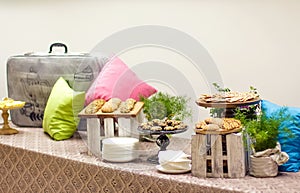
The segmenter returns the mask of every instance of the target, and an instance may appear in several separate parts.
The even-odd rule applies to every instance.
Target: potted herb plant
[[[253,119],[247,118],[246,113],[239,110],[236,111],[235,118],[240,120],[244,127],[244,130],[243,130],[245,138],[250,145],[251,149],[250,162],[250,175],[258,177],[270,177],[278,175],[278,166],[288,161],[288,156],[285,152],[281,152],[280,145],[278,142],[278,135],[281,134],[287,137],[292,137],[290,131],[286,128],[281,128],[282,121],[290,118],[287,113],[285,108],[283,108],[279,111],[275,112],[270,116],[266,116],[266,115],[262,110],[258,116],[257,114],[257,119]]]

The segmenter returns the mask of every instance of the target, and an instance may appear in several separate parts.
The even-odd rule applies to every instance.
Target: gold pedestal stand
[[[18,130],[11,128],[9,125],[8,119],[9,115],[8,110],[11,110],[9,109],[3,108],[5,109],[1,109],[2,111],[2,117],[4,121],[3,126],[0,130],[0,135],[6,135],[17,134],[18,132]]]

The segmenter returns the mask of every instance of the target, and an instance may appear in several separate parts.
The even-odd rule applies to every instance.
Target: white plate
[[[173,174],[179,174],[186,173],[191,171],[191,164],[189,169],[181,170],[168,170],[164,168],[160,165],[157,165],[156,168],[157,170],[164,173]]]
[[[124,155],[131,155],[134,153],[131,151],[125,151],[121,152],[113,151],[102,151],[102,154],[111,155],[117,155],[121,156]]]
[[[118,146],[121,145],[129,145],[137,143],[139,140],[135,138],[127,137],[114,137],[112,138],[107,138],[103,140],[102,141],[103,144],[108,145]]]
[[[114,159],[118,159],[129,158],[135,157],[131,154],[123,155],[120,155],[116,154],[118,155],[108,154],[102,154],[102,158],[103,157]]]
[[[114,148],[103,146],[102,149],[102,151],[113,152],[125,152],[123,151],[127,152],[125,151],[129,152],[128,151],[132,152],[134,149],[135,148],[130,148],[124,147]]]
[[[136,158],[132,156],[118,157],[114,157],[102,155],[102,158],[107,161],[112,162],[121,162],[119,163],[124,162],[129,162],[135,159]]]

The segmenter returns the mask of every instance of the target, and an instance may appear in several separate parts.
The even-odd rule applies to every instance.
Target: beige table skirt
[[[157,193],[162,192],[263,192],[296,192],[300,190],[300,173],[280,173],[280,175],[274,178],[256,178],[248,176],[239,179],[199,178],[192,176],[191,173],[174,175],[160,173],[155,169],[155,165],[149,163],[145,160],[150,154],[155,153],[158,149],[155,144],[151,143],[140,144],[141,146],[149,150],[146,154],[142,152],[138,160],[128,163],[111,163],[105,162],[99,158],[87,154],[86,133],[82,132],[76,133],[73,138],[63,141],[54,141],[47,136],[41,128],[17,128],[20,134],[12,135],[0,135],[0,192],[6,193],[13,192],[153,192]],[[174,148],[181,143],[185,143],[184,151],[189,153],[189,144],[180,139],[172,138],[169,148]]]

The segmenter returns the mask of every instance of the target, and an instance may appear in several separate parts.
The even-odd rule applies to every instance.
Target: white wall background
[[[225,85],[233,90],[246,91],[250,85],[257,87],[262,97],[282,105],[296,106],[300,107],[300,95],[298,83],[300,82],[300,1],[294,0],[195,0],[137,1],[131,0],[124,1],[118,0],[105,1],[87,0],[59,0],[45,1],[31,0],[27,1],[15,0],[6,1],[0,0],[0,94],[1,98],[7,95],[6,80],[6,62],[9,56],[20,54],[31,51],[48,51],[48,46],[54,42],[65,42],[72,52],[89,52],[99,42],[113,33],[130,27],[151,24],[171,27],[184,32],[197,39],[208,51],[217,65]],[[128,64],[140,60],[135,57],[143,57],[141,53],[146,53],[140,50],[136,50],[136,54],[124,54],[124,58]],[[201,93],[206,89],[200,86],[196,93]],[[153,57],[150,48],[147,52],[149,57]],[[200,81],[193,84],[201,85]],[[153,53],[159,51],[153,49]],[[174,63],[179,66],[183,65]]]

